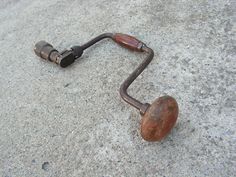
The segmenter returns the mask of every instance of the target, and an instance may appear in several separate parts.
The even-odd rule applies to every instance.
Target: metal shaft
[[[120,94],[123,100],[125,101],[140,111],[141,115],[142,113],[143,115],[149,106],[150,105],[146,103],[144,104],[139,101],[131,96],[127,93],[127,90],[132,83],[143,71],[146,68],[153,58],[154,54],[153,50],[145,45],[144,43],[134,38],[134,37],[123,34],[118,33],[112,34],[114,33],[105,33],[98,36],[81,46],[82,50],[86,49],[101,40],[107,38],[113,39],[113,41],[114,41],[122,46],[132,50],[142,52],[146,52],[148,55],[143,61],[129,76],[121,85],[120,88]]]

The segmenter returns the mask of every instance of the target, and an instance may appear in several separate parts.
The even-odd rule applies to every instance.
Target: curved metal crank
[[[144,139],[148,141],[158,141],[165,137],[171,130],[175,124],[178,116],[178,105],[176,101],[173,97],[168,96],[164,96],[159,98],[154,101],[151,105],[147,103],[142,103],[128,94],[127,91],[128,88],[132,83],[142,72],[146,68],[153,58],[154,54],[153,50],[145,45],[144,43],[137,39],[131,36],[125,34],[117,33],[105,33],[98,36],[86,43],[80,46],[74,46],[69,49],[62,52],[58,52],[52,45],[44,41],[39,41],[35,46],[34,50],[37,55],[42,58],[58,64],[62,67],[66,67],[74,62],[78,58],[82,55],[84,50],[103,39],[107,38],[111,39],[120,45],[131,50],[139,52],[143,52],[147,53],[147,57],[143,61],[129,76],[120,86],[120,94],[122,99],[134,107],[139,110],[142,116],[141,129],[141,134]]]

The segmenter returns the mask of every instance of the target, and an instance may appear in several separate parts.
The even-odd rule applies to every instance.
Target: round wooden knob
[[[173,97],[168,96],[164,96],[155,100],[149,107],[145,113],[142,118],[141,127],[141,136],[147,141],[159,141],[165,137],[171,130],[174,126],[176,122],[178,115],[178,105],[176,101]]]

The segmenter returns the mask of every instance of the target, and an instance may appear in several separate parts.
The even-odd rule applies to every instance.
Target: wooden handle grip
[[[131,50],[142,52],[143,51],[142,49],[143,44],[144,46],[143,42],[142,42],[135,38],[135,37],[120,33],[115,33],[112,39],[117,43],[123,47],[127,48]]]

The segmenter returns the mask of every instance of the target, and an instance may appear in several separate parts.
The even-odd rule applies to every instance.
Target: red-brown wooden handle
[[[142,46],[145,44],[134,37],[129,35],[128,35],[120,33],[115,33],[112,38],[114,41],[123,47],[127,48],[131,50],[142,52],[143,50],[142,51]]]

